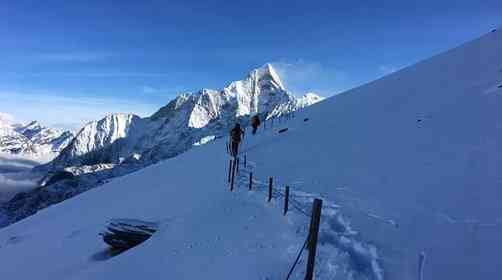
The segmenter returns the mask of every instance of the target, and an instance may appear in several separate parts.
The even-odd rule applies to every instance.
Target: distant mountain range
[[[21,124],[13,122],[0,116],[0,152],[28,156],[34,158],[47,159],[51,159],[58,155],[70,142],[75,135],[69,131],[63,131],[43,126],[36,121],[33,121],[27,124]]]
[[[148,118],[142,118],[133,114],[111,114],[100,120],[88,123],[74,136],[69,132],[60,132],[42,127],[36,123],[17,127],[9,126],[13,134],[0,144],[2,149],[13,153],[24,154],[32,150],[38,151],[33,144],[23,144],[22,138],[33,139],[45,144],[43,151],[48,150],[57,155],[53,160],[32,170],[41,176],[40,187],[26,193],[20,193],[0,208],[6,218],[3,224],[9,224],[30,215],[51,204],[59,202],[103,183],[111,178],[127,174],[164,159],[170,158],[186,151],[195,145],[228,135],[228,132],[237,121],[247,127],[250,116],[258,114],[264,119],[282,115],[306,107],[323,99],[312,92],[299,98],[287,91],[272,65],[268,64],[252,71],[242,80],[233,82],[221,90],[203,89],[194,93],[181,94]]]
[[[83,127],[71,142],[50,165],[51,169],[59,169],[70,166],[93,165],[103,163],[120,163],[140,160],[144,162],[156,161],[174,156],[186,150],[204,137],[225,135],[237,119],[247,125],[246,117],[259,113],[265,118],[290,112],[312,104],[322,99],[314,94],[308,94],[301,98],[297,98],[286,90],[276,72],[269,63],[262,67],[253,71],[243,80],[233,82],[222,90],[203,89],[195,93],[181,94],[150,117],[142,118],[132,114],[111,114],[98,121],[90,123]]]

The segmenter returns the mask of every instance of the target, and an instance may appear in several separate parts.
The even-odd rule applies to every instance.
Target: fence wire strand
[[[296,258],[295,261],[291,267],[286,278],[286,280],[290,280],[289,279],[301,256],[304,250],[305,249],[309,239],[308,236],[305,241]]]

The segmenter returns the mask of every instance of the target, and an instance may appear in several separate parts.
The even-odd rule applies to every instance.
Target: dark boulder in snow
[[[120,250],[126,250],[135,246],[143,242],[152,236],[157,230],[157,223],[143,221],[132,219],[113,219],[108,222],[106,230],[100,233],[103,238],[104,242],[111,246],[112,248]]]

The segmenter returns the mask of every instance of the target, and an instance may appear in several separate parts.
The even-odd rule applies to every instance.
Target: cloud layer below
[[[31,168],[38,164],[38,162],[23,158],[11,156],[6,154],[0,154],[0,204],[12,198],[17,192],[27,191],[36,187],[36,178],[28,172]]]

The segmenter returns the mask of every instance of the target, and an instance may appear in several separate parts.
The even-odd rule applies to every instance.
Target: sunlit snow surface
[[[502,123],[501,108],[502,88],[496,89],[502,82],[502,34],[497,31],[446,53],[308,108],[289,121],[267,126],[267,130],[245,138],[241,151],[247,155],[249,166],[239,171],[244,174],[252,169],[258,185],[272,175],[278,187],[290,186],[306,210],[312,197],[322,197],[328,206],[323,212],[316,279],[418,279],[420,255],[427,256],[422,269],[424,279],[496,279],[501,275],[500,256],[502,249],[502,178],[499,171],[502,161]],[[54,205],[0,231],[0,275],[8,279],[284,279],[305,238],[308,219],[295,208],[286,217],[282,216],[282,200],[278,197],[268,204],[263,190],[248,192],[243,178],[235,192],[230,192],[227,184],[228,158],[225,139],[218,139],[179,156],[117,179],[59,204]],[[140,246],[110,259],[104,251],[106,247],[98,235],[110,218],[128,218],[160,222],[160,231]],[[304,262],[295,270],[294,279],[303,279]],[[288,131],[278,134],[278,130],[286,127]]]

